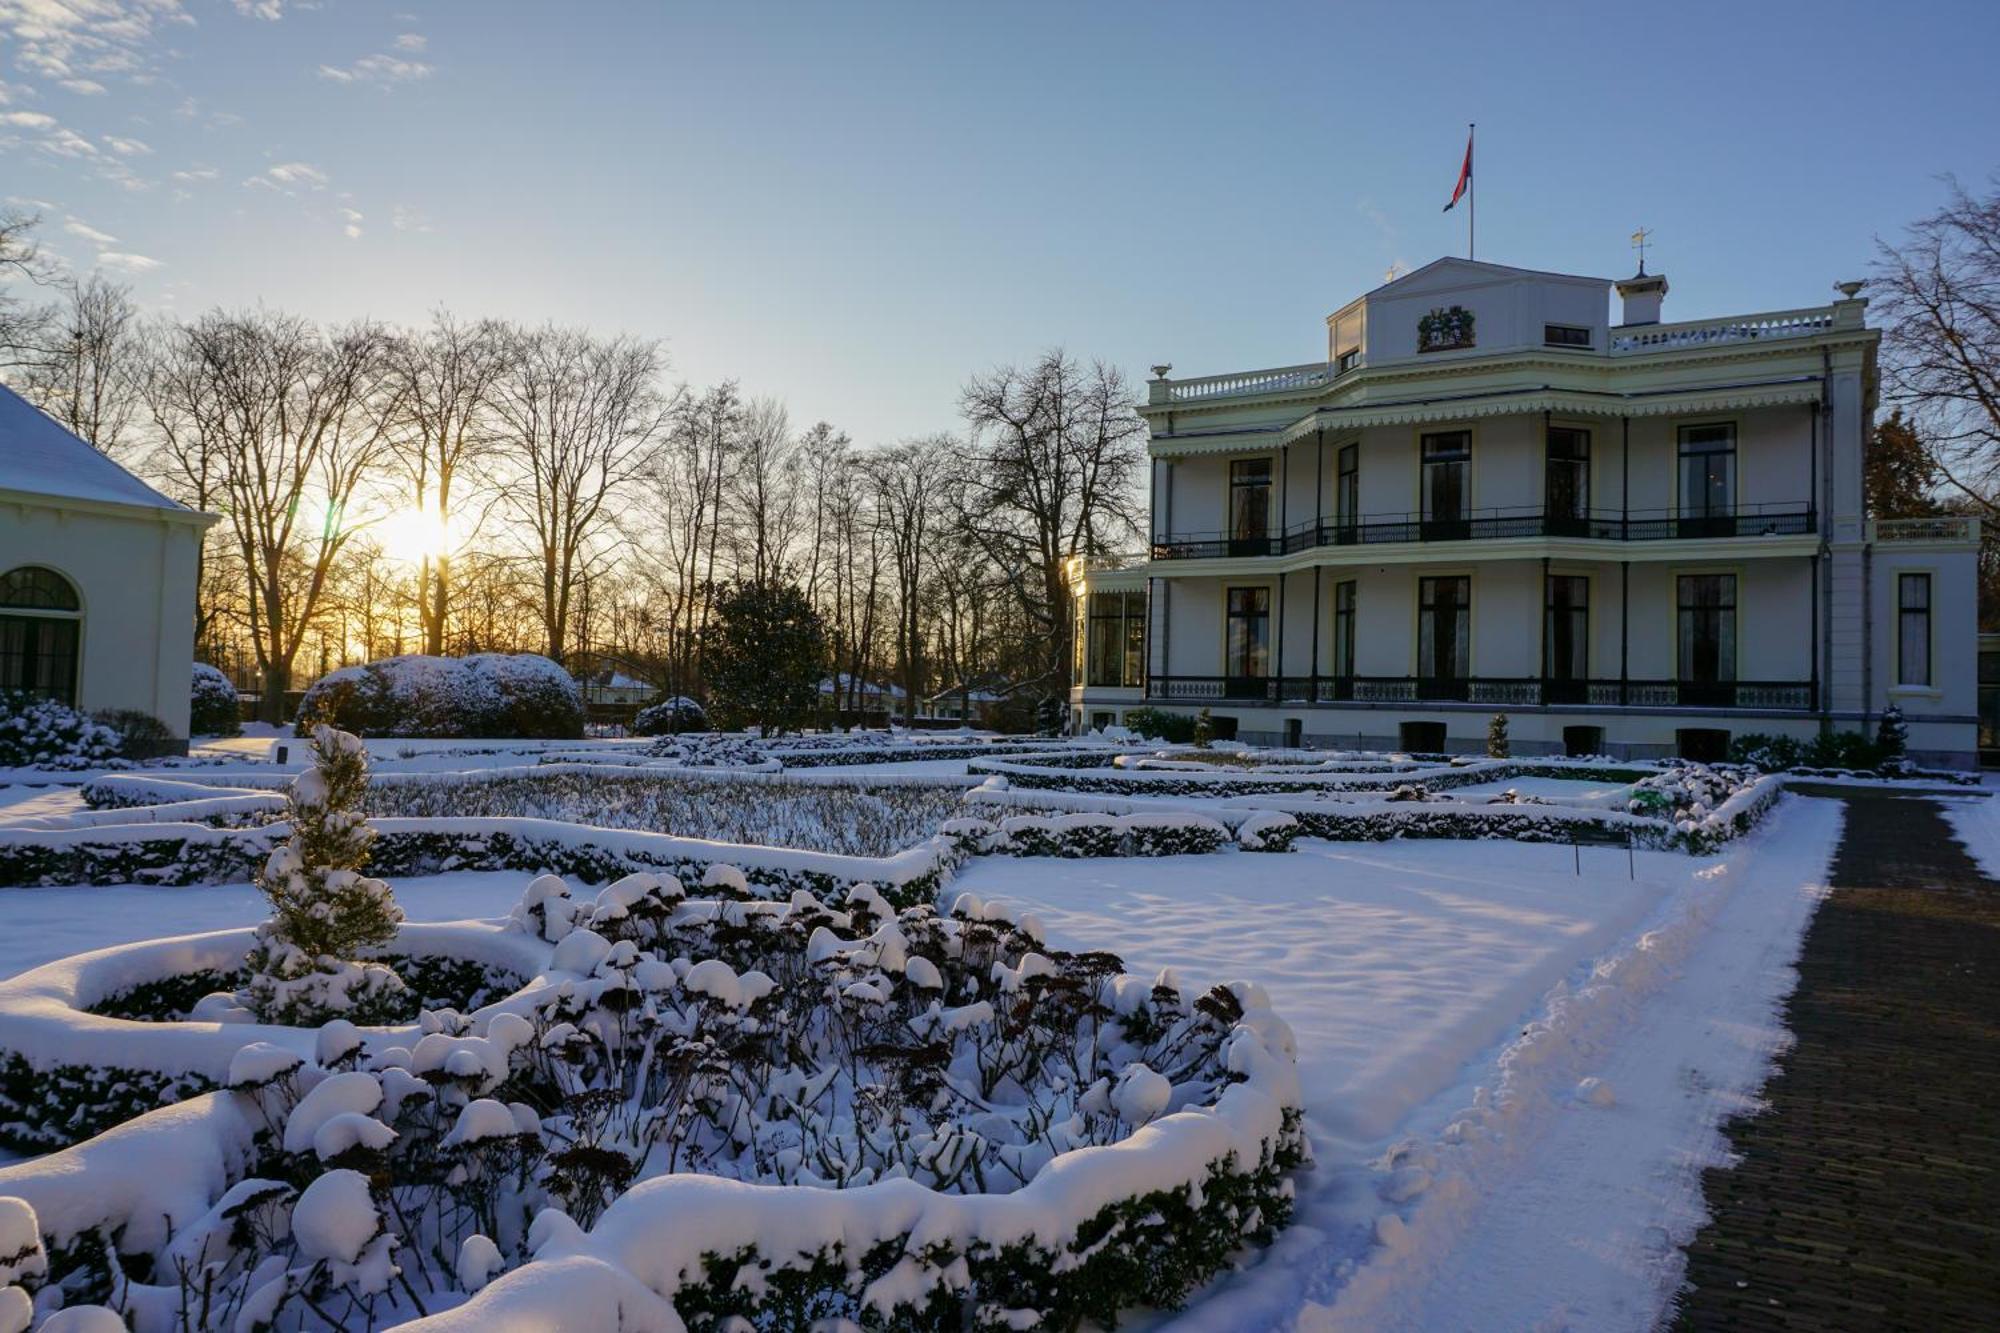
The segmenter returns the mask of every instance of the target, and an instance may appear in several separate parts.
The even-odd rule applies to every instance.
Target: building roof
[[[60,425],[13,391],[0,384],[0,489],[62,499],[162,510],[192,516],[194,512],[158,492],[85,441]]]

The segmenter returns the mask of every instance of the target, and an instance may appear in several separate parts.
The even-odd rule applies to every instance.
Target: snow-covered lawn
[[[1471,1056],[1507,1032],[1548,986],[1626,932],[1695,864],[1682,854],[1646,852],[1638,855],[1639,878],[1629,881],[1624,850],[1586,849],[1584,877],[1575,876],[1570,847],[1497,841],[1360,844],[1300,840],[1293,854],[1271,857],[1244,854],[1130,859],[985,858],[955,877],[953,889],[1027,907],[1043,920],[1059,947],[1110,949],[1143,975],[1174,966],[1185,984],[1202,986],[1241,977],[1262,983],[1300,1040],[1303,1079],[1313,1128],[1322,1141],[1371,1142],[1392,1131],[1415,1104],[1439,1090]]]
[[[2000,879],[2000,797],[1942,798],[1939,802],[1942,811],[1970,855],[1989,878]]]
[[[1718,857],[1642,852],[1630,881],[1623,851],[1584,848],[1581,878],[1568,847],[1493,842],[1301,843],[1293,855],[1166,858],[1148,863],[993,859],[974,862],[954,886],[1029,907],[1061,948],[1111,948],[1136,972],[1173,964],[1183,985],[1239,976],[1258,980],[1295,1031],[1316,1167],[1301,1183],[1300,1219],[1276,1247],[1169,1324],[1184,1329],[1301,1328],[1650,1327],[1678,1279],[1678,1248],[1699,1221],[1699,1169],[1717,1160],[1716,1121],[1753,1094],[1781,1035],[1773,1019],[1838,832],[1837,806],[1794,797],[1763,828]],[[1376,1167],[1402,1141],[1416,1144],[1421,1175],[1385,1177]],[[1611,1108],[1576,1102],[1569,1089],[1591,1074],[1606,1079]],[[1531,1043],[1521,1034],[1553,1019],[1554,1036]],[[1605,962],[1616,983],[1582,994]]]

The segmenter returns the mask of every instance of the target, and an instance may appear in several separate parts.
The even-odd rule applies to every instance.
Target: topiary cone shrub
[[[1506,713],[1495,713],[1489,723],[1486,752],[1489,758],[1506,759],[1510,757],[1510,746],[1508,730],[1508,719]]]
[[[1887,764],[1902,759],[1906,754],[1908,738],[1908,728],[1900,708],[1892,703],[1884,711],[1879,720],[1875,743],[1883,763]]]
[[[387,965],[364,960],[368,952],[391,942],[403,917],[386,882],[364,876],[375,834],[362,812],[367,776],[366,750],[355,735],[321,724],[310,737],[314,766],[299,775],[287,793],[291,838],[273,850],[256,884],[270,902],[274,915],[257,929],[257,942],[245,961],[250,978],[238,999],[264,1022],[307,1027],[338,1017],[361,1023],[393,1022],[404,1006],[403,983]]]

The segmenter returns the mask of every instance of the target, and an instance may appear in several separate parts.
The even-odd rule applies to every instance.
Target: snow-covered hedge
[[[0,1143],[37,1152],[74,1143],[139,1114],[224,1084],[232,1061],[245,1045],[264,1041],[310,1056],[310,1032],[258,1024],[227,995],[255,939],[248,928],[117,946],[65,959],[0,982]],[[413,1001],[454,989],[470,995],[499,986],[510,988],[544,970],[548,955],[513,933],[485,923],[405,924],[383,956],[412,981]],[[421,1035],[413,1026],[385,1031]]]
[[[1125,974],[1114,956],[1047,951],[1035,927],[962,896],[948,916],[857,893],[841,912],[801,894],[785,905],[686,899],[675,881],[636,875],[583,902],[547,879],[528,885],[510,933],[550,961],[545,985],[476,1014],[429,1013],[411,1045],[342,1024],[234,1046],[216,1092],[141,1117],[51,1158],[0,1169],[1,1220],[25,1257],[2,1277],[108,1307],[139,1328],[184,1326],[265,1327],[327,1317],[354,1331],[397,1325],[428,1307],[457,1307],[420,1325],[439,1328],[804,1327],[815,1324],[984,1329],[1114,1324],[1123,1308],[1169,1307],[1290,1218],[1290,1170],[1306,1157],[1293,1040],[1257,986],[1241,983],[1196,995]]]
[[[1418,781],[1435,791],[1491,782],[1536,778],[1632,783],[1653,775],[1659,770],[1516,760],[1480,760],[1439,765],[1399,766],[1378,770],[1338,769],[1266,772],[1251,768],[1122,768],[1115,772],[1080,771],[1043,762],[986,760],[969,765],[975,772],[1003,776],[1015,787],[1137,796],[1230,797],[1281,794],[1323,794],[1368,793]]]
[[[699,879],[716,863],[741,866],[757,896],[783,897],[801,888],[837,900],[852,884],[873,883],[900,906],[929,899],[958,855],[947,841],[935,837],[887,857],[866,857],[719,842],[637,831],[598,829],[559,821],[523,818],[391,819],[372,820],[380,835],[373,847],[374,874],[396,876],[425,875],[457,870],[553,871],[599,884],[639,870],[661,872]],[[242,882],[251,878],[289,829],[282,822],[241,830],[192,824],[119,825],[76,829],[0,829],[0,885],[151,883],[165,885]]]
[[[191,736],[235,736],[241,734],[241,715],[236,687],[223,672],[211,665],[197,662],[192,668],[189,732]]]
[[[295,731],[307,736],[321,722],[361,735],[414,737],[579,738],[583,735],[582,694],[575,680],[555,662],[535,654],[477,654],[461,658],[406,655],[336,670],[315,681],[300,703]]]
[[[1063,857],[1067,858],[1209,854],[1234,843],[1250,851],[1288,851],[1299,824],[1288,814],[1238,811],[1235,830],[1221,819],[1190,812],[1027,814],[1003,817],[993,821],[971,817],[950,821],[941,830],[967,854]]]
[[[997,754],[1041,760],[1056,757],[1061,752],[1049,749],[1046,741],[1038,745],[995,741],[958,743],[926,742],[867,746],[855,745],[819,749],[776,747],[768,751],[789,769],[811,768],[931,760],[963,760],[991,758]]]
[[[681,735],[661,735],[644,749],[645,756],[652,760],[663,760],[680,767],[775,772],[781,767],[780,763],[765,751],[757,741],[740,735],[721,733],[696,733]]]
[[[117,758],[119,751],[119,733],[56,701],[0,689],[0,768],[34,768],[68,770],[92,767]]]
[[[1672,820],[1651,815],[1533,803],[1393,800],[1288,807],[1301,835],[1332,840],[1379,841],[1401,838],[1473,839],[1500,838],[1531,842],[1572,842],[1600,837],[1631,841],[1633,846],[1707,853],[1755,828],[1783,792],[1783,778],[1769,775],[1742,787],[1712,808],[1689,811]]]

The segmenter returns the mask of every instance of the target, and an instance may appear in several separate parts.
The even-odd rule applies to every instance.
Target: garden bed
[[[98,1301],[147,1326],[190,1308],[239,1327],[336,1309],[348,1329],[385,1328],[478,1294],[427,1327],[717,1326],[732,1315],[778,1329],[829,1319],[917,1328],[1109,1325],[1130,1306],[1173,1307],[1248,1244],[1267,1242],[1285,1225],[1304,1140],[1291,1035],[1255,985],[1192,991],[1128,976],[1111,955],[1048,950],[1033,924],[963,896],[948,916],[857,891],[844,911],[799,894],[786,904],[685,898],[679,883],[637,874],[584,901],[547,877],[530,883],[506,930],[481,926],[483,947],[539,961],[543,983],[473,1015],[427,1014],[417,1031],[146,1024],[152,1071],[213,1082],[218,1090],[133,1119],[74,1149],[0,1171],[0,1194],[25,1200],[41,1243],[17,1270],[31,1286],[61,1284],[68,1306]],[[248,942],[240,932],[103,952],[40,971],[41,1037],[68,1027],[87,1049],[107,1030],[141,1025],[86,1013],[77,1001],[142,973],[214,969]],[[0,996],[1,1035],[19,1039],[21,996]]]

